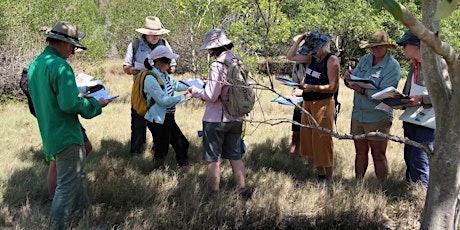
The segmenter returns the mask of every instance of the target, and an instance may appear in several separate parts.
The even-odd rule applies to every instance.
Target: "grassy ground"
[[[228,161],[222,164],[222,192],[218,198],[207,196],[205,165],[200,159],[201,143],[196,131],[201,129],[201,119],[204,109],[203,103],[195,99],[177,107],[177,122],[191,143],[189,151],[192,165],[186,168],[176,168],[173,149],[168,156],[167,167],[161,170],[153,170],[151,151],[146,150],[142,158],[133,158],[129,153],[130,123],[130,92],[132,79],[121,71],[121,60],[113,60],[96,67],[77,66],[76,72],[82,71],[104,77],[106,87],[115,95],[120,95],[119,99],[103,109],[103,114],[91,120],[81,119],[94,148],[88,160],[88,184],[93,205],[91,214],[75,221],[73,229],[410,229],[417,228],[423,206],[425,191],[417,187],[409,189],[404,182],[403,145],[390,142],[387,153],[391,175],[383,185],[376,180],[371,161],[365,179],[360,182],[354,180],[354,149],[352,141],[334,139],[335,155],[335,175],[332,181],[324,183],[316,181],[315,174],[307,170],[303,158],[287,156],[290,138],[290,124],[273,125],[254,123],[248,124],[245,142],[249,146],[244,158],[247,169],[247,183],[253,192],[252,200],[243,201],[236,194]],[[36,121],[28,112],[26,103],[6,104],[0,106],[0,150],[0,178],[1,184],[0,227],[10,229],[46,229],[50,203],[47,199],[46,175],[47,164],[41,151],[41,141]],[[258,103],[251,118],[259,121],[281,118],[292,118],[292,107],[278,105],[269,101],[276,96],[269,91],[260,91]],[[337,133],[348,133],[349,129],[352,98],[352,92],[342,85],[340,92],[342,111],[338,116]],[[391,133],[402,136],[401,122],[395,118]],[[288,94],[290,89],[275,82],[275,89],[284,94]],[[262,84],[269,85],[267,78],[261,80]],[[190,78],[188,74],[176,78]]]

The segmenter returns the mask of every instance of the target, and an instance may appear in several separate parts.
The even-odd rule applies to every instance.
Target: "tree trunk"
[[[460,134],[456,131],[460,130],[460,93],[456,89],[459,85],[460,74],[458,70],[459,65],[457,55],[451,53],[447,56],[445,50],[441,50],[442,44],[433,40],[424,42],[421,47],[422,57],[422,66],[425,76],[430,76],[425,79],[435,111],[436,117],[436,132],[434,152],[430,158],[430,170],[429,183],[424,208],[421,225],[421,229],[458,229],[458,224],[457,220],[459,212],[460,170],[459,166],[460,160]],[[439,0],[422,0],[422,6],[423,24],[429,30],[435,33],[440,31],[439,21],[434,21],[434,13],[436,12]],[[446,88],[442,78],[439,62],[436,58],[436,53],[432,50],[442,53],[447,62],[449,69],[452,91]]]
[[[459,171],[460,139],[457,135],[453,135],[445,139],[441,139],[442,135],[437,134],[436,140],[443,140],[444,141],[437,141],[434,154],[430,160],[430,170],[429,185],[422,218],[421,229],[427,229],[431,230],[436,229],[457,229],[458,226],[457,219],[459,208],[459,199],[460,180]]]

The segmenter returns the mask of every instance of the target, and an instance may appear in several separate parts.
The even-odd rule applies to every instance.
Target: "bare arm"
[[[297,39],[291,47],[286,55],[287,59],[291,61],[299,62],[304,63],[309,63],[311,58],[311,55],[305,56],[298,54],[297,52],[299,48],[300,43],[303,41],[308,34],[308,32],[305,33]]]
[[[123,68],[124,72],[129,75],[135,75],[139,73],[141,71],[133,68],[135,67],[124,65]]]

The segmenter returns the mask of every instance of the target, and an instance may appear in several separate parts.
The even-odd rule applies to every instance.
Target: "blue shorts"
[[[233,121],[231,122],[203,122],[203,146],[202,159],[209,162],[218,162],[222,158],[232,160],[239,160],[242,158],[241,145],[242,121]]]

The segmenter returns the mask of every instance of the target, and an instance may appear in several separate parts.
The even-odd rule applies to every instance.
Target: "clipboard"
[[[189,87],[194,86],[199,89],[203,89],[204,83],[202,80],[198,79],[184,79],[186,80],[181,80],[179,81]]]
[[[375,89],[379,88],[375,85],[375,82],[369,79],[366,79],[358,77],[354,75],[350,75],[350,79],[346,80],[349,82],[354,83],[358,85],[362,88],[369,89]]]
[[[400,120],[411,123],[426,127],[433,129],[436,129],[436,125],[435,114],[433,107],[425,108],[423,106],[420,106],[416,107],[410,107],[406,108],[399,118]]]
[[[297,104],[303,102],[303,98],[302,97],[286,96],[284,96],[288,99],[286,99],[280,96],[277,97],[270,102],[277,102],[279,104],[283,105],[294,106],[294,104]]]
[[[275,79],[282,82],[285,85],[293,87],[298,87],[300,84],[289,79],[281,77],[282,76],[276,76]]]

